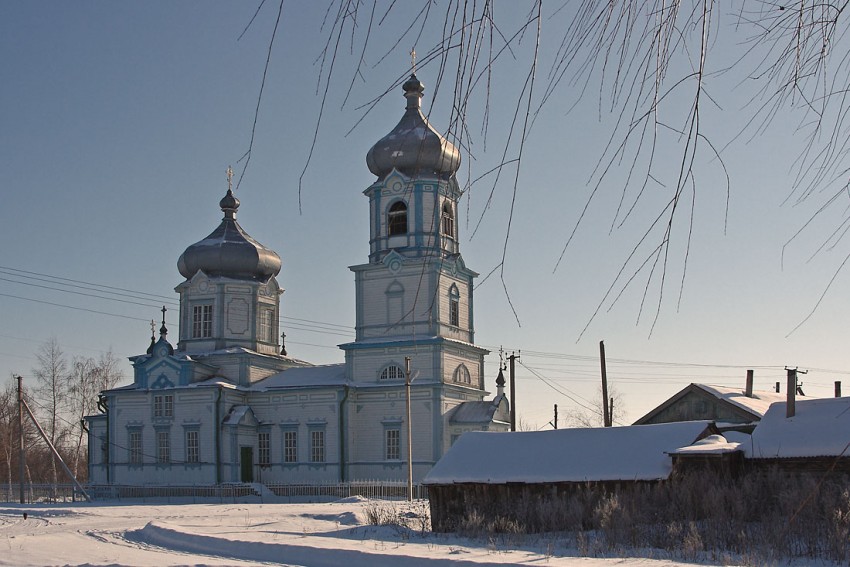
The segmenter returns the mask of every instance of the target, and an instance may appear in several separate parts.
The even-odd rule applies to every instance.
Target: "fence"
[[[84,501],[85,499],[78,491],[73,484],[24,484],[24,501],[28,503],[51,502],[67,502]],[[11,485],[6,484],[0,487],[0,501],[5,502],[20,502],[21,498],[20,485],[15,484]]]
[[[372,499],[391,500],[402,500],[408,497],[407,484],[403,482],[383,481],[359,481],[346,483],[326,484],[289,484],[277,483],[265,485],[235,483],[211,485],[88,485],[84,488],[92,500],[104,500],[165,501],[174,503],[217,500],[221,502],[256,499],[273,502],[326,502],[356,496]],[[77,502],[85,499],[72,484],[25,484],[24,489],[24,499],[26,503],[54,502]],[[0,502],[20,502],[20,489],[18,485],[0,487]],[[413,499],[424,499],[428,497],[427,486],[416,484],[413,488]]]

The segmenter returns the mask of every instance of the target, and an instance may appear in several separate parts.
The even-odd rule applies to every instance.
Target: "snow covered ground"
[[[0,565],[18,566],[79,565],[110,566],[114,565],[163,566],[192,565],[215,566],[269,565],[369,567],[446,565],[480,567],[484,565],[520,565],[604,567],[664,567],[687,564],[666,560],[621,558],[584,559],[562,536],[508,536],[477,540],[442,534],[421,533],[390,526],[372,526],[366,522],[367,500],[355,498],[329,503],[296,504],[288,503],[131,504],[115,503],[40,505],[0,504]],[[404,507],[406,503],[378,502],[372,505]]]

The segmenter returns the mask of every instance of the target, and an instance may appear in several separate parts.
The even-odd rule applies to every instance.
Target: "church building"
[[[178,259],[179,329],[176,346],[169,340],[165,320],[145,353],[131,358],[134,383],[101,393],[100,414],[87,417],[89,436],[89,479],[92,484],[210,484],[227,482],[322,483],[362,480],[406,480],[409,426],[414,480],[419,482],[464,431],[507,431],[510,409],[500,374],[495,397],[485,400],[484,349],[474,344],[473,279],[478,275],[467,267],[460,253],[456,216],[461,193],[455,175],[460,165],[460,151],[434,129],[420,111],[423,86],[414,74],[402,85],[407,107],[398,125],[368,151],[366,162],[376,179],[368,189],[370,229],[368,260],[355,266],[356,321],[355,340],[342,345],[344,363],[317,366],[288,356],[280,341],[280,256],[248,235],[236,220],[240,202],[229,188],[219,204],[224,216],[219,226],[206,238],[188,247]],[[412,372],[408,417],[406,383]]]

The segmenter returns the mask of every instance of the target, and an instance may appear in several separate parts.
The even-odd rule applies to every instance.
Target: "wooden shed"
[[[614,487],[628,484],[657,482],[669,478],[672,471],[671,453],[717,431],[711,423],[694,421],[656,425],[502,433],[472,432],[463,435],[425,478],[424,483],[428,485],[432,524],[434,531],[453,531],[466,515],[475,514],[494,520],[520,520],[529,531],[544,527],[533,518],[552,504],[570,495],[576,488],[590,483]],[[545,529],[557,528],[546,524]]]

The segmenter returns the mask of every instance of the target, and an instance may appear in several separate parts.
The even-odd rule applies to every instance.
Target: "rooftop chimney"
[[[754,370],[750,369],[747,372],[746,381],[745,396],[749,398],[753,398],[753,388]]]

